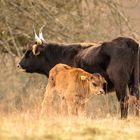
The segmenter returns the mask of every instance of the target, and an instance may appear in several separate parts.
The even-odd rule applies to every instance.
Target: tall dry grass
[[[48,118],[44,119],[39,118],[39,116],[38,112],[27,113],[14,113],[14,112],[9,114],[1,115],[0,120],[0,139],[3,140],[40,140],[93,140],[91,139],[97,140],[101,139],[108,140],[136,140],[140,139],[140,119],[132,117],[130,117],[126,120],[121,120],[115,117],[111,117],[105,118],[95,119],[80,117],[66,117],[68,118],[60,117],[54,117],[47,119]]]

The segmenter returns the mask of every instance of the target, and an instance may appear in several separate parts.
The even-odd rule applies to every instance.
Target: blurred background
[[[46,24],[46,25],[43,31],[44,37],[47,41],[52,42],[64,43],[85,42],[101,42],[110,40],[119,36],[128,36],[140,41],[140,0],[11,0],[0,0],[0,112],[25,111],[32,111],[34,108],[39,110],[42,101],[46,85],[47,85],[47,79],[45,76],[37,74],[29,74],[19,71],[16,66],[23,54],[23,50],[28,42],[34,39],[33,32],[33,26],[35,26],[37,32],[42,25]],[[99,96],[94,98],[88,103],[87,108],[88,112],[93,112],[100,115],[114,114],[118,114],[118,106],[116,97],[114,92],[106,96]]]

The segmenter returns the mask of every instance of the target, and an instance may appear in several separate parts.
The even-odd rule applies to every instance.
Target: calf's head
[[[80,79],[86,82],[89,86],[89,88],[90,94],[94,95],[103,94],[105,93],[103,89],[103,84],[106,83],[105,79],[99,74],[94,74],[89,76],[83,75],[82,74],[80,78],[82,78]]]

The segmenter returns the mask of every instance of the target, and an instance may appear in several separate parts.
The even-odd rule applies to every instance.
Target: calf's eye
[[[92,83],[92,85],[96,87],[98,85],[96,83]]]

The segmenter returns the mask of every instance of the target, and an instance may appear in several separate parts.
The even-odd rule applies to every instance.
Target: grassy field
[[[95,119],[85,118],[68,118],[56,117],[48,119],[43,119],[39,118],[39,113],[19,113],[15,112],[17,113],[5,114],[1,114],[0,121],[0,140],[53,140],[98,140],[102,139],[107,140],[136,140],[140,139],[140,119],[138,118],[130,117],[126,120],[121,120],[118,118],[114,118],[112,117]]]

